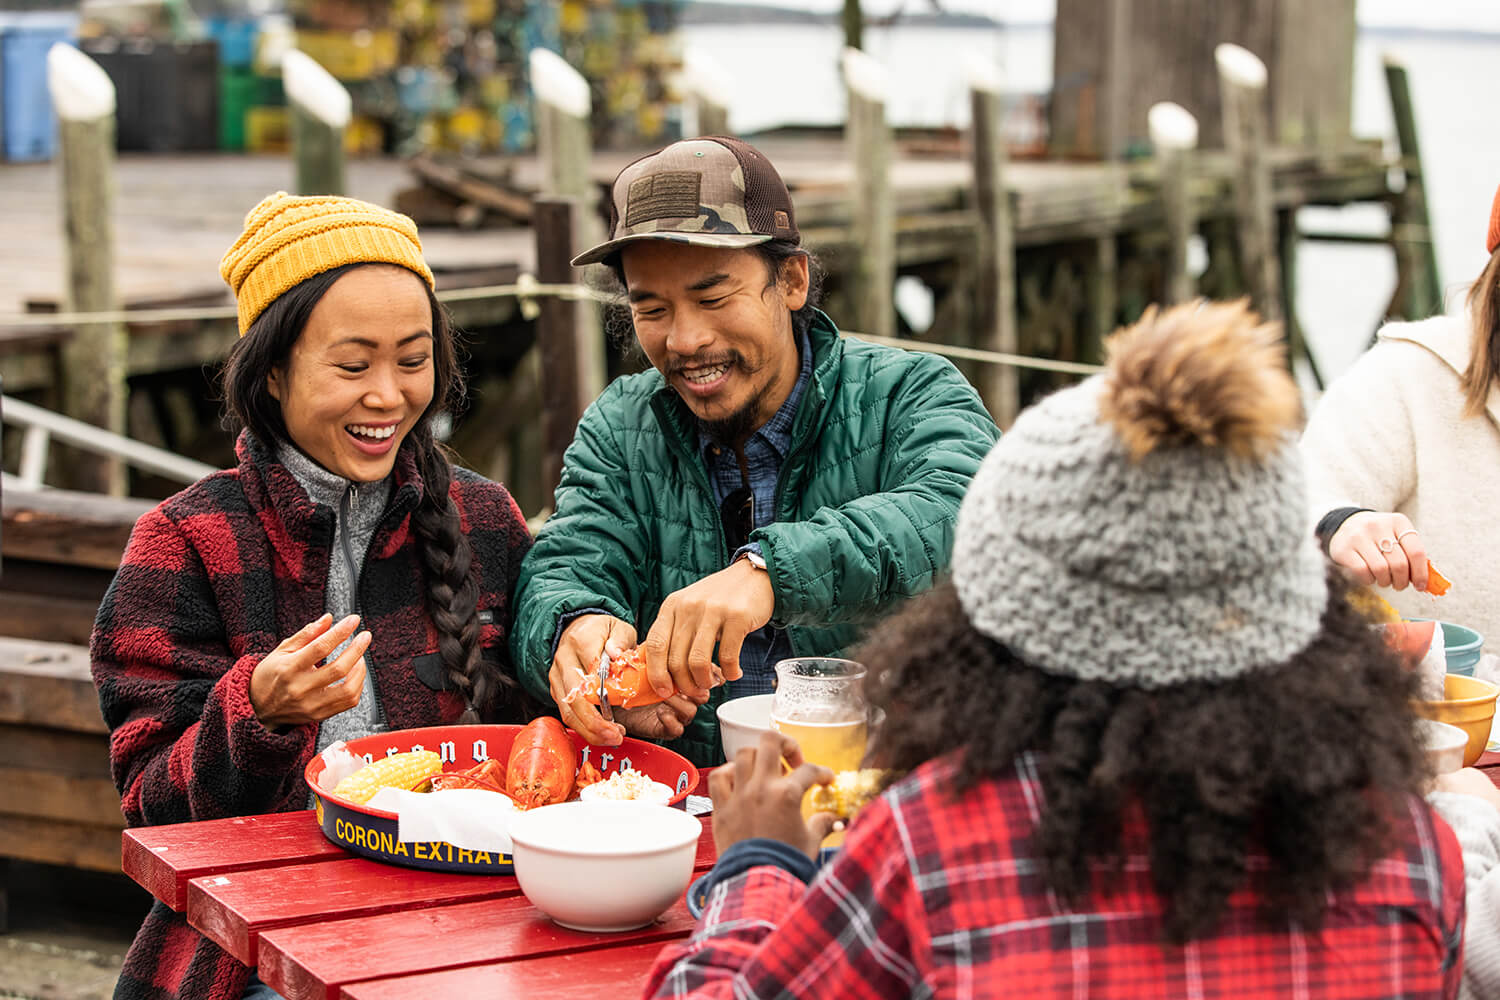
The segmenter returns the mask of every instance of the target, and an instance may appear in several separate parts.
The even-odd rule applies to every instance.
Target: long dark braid
[[[450,461],[426,424],[412,434],[418,468],[424,482],[424,498],[411,520],[419,542],[419,556],[424,569],[427,605],[438,633],[438,645],[448,679],[464,698],[467,706],[459,721],[468,724],[488,718],[501,701],[518,697],[518,684],[480,654],[479,588],[472,569],[473,552],[462,530],[458,511],[448,492],[453,475]]]

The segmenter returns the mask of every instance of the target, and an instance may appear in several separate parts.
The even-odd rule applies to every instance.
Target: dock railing
[[[4,489],[38,490],[45,487],[44,481],[50,444],[53,438],[79,449],[108,458],[117,459],[131,467],[178,482],[191,483],[217,470],[212,466],[57,413],[13,397],[0,397],[0,422],[23,428],[19,475],[1,473]]]

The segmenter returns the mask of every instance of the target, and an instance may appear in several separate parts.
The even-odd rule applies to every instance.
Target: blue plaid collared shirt
[[[753,496],[753,528],[762,527],[774,521],[776,492],[781,468],[792,446],[792,430],[798,406],[812,375],[812,354],[806,333],[799,338],[800,368],[798,378],[790,394],[769,421],[751,436],[744,447],[748,479],[743,477],[734,449],[718,446],[700,430],[699,439],[716,503],[722,505],[728,494],[747,485]],[[729,699],[773,692],[775,684],[775,663],[794,654],[786,631],[768,625],[746,637],[740,655],[742,679],[727,684],[726,693]],[[747,550],[759,551],[758,543],[750,543],[731,553],[731,563]]]

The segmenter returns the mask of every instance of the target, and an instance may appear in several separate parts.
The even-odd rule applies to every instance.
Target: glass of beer
[[[859,769],[865,754],[868,730],[868,710],[864,690],[865,666],[848,659],[806,657],[781,660],[776,666],[777,684],[771,706],[771,723],[774,728],[796,740],[805,760],[838,771]]]

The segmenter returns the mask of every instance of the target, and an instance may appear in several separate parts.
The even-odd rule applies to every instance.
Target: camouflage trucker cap
[[[602,261],[631,242],[651,239],[722,248],[743,248],[778,239],[800,242],[789,193],[779,174],[763,154],[745,142],[733,138],[716,136],[681,140],[626,166],[614,181],[609,209],[610,239],[572,259],[575,266]]]

